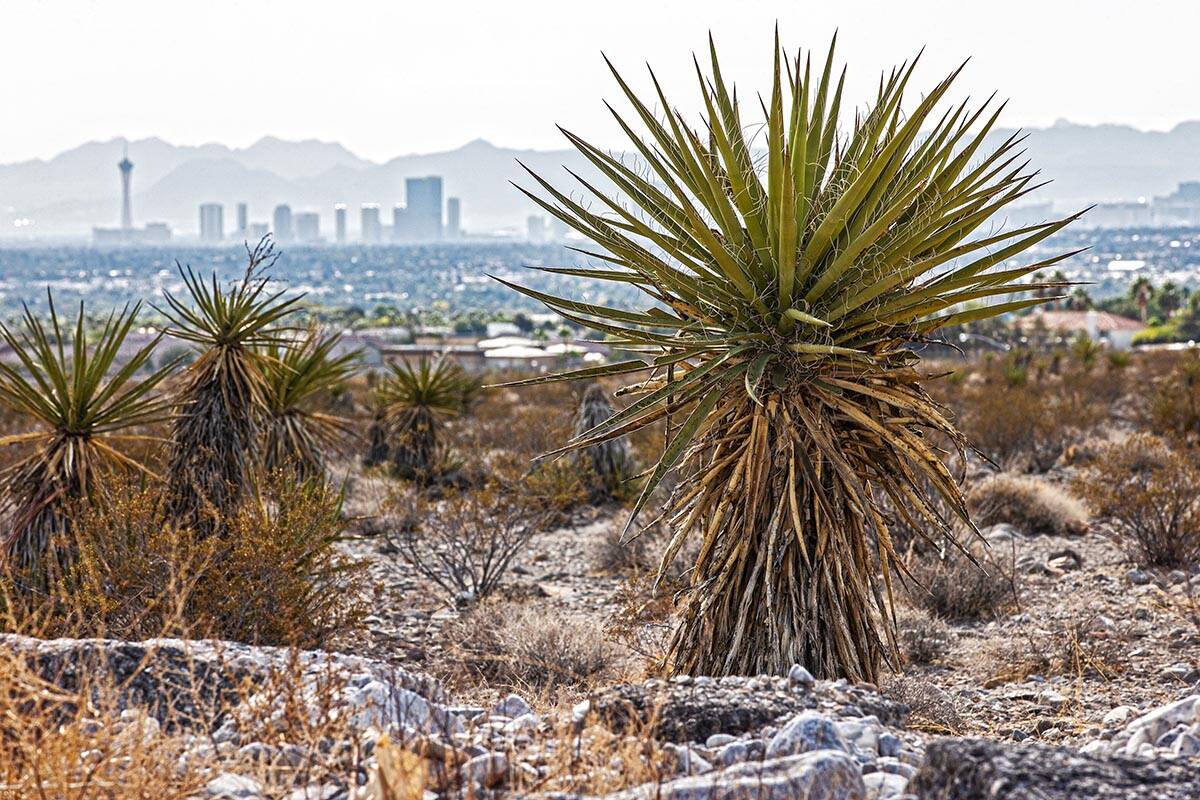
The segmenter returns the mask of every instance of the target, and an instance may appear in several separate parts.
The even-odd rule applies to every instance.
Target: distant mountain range
[[[183,235],[196,231],[198,205],[208,201],[227,205],[227,228],[231,227],[234,203],[248,202],[252,221],[267,221],[275,204],[288,202],[294,211],[313,210],[322,213],[322,227],[331,228],[333,205],[344,202],[352,208],[352,228],[357,226],[357,206],[377,202],[385,209],[404,201],[403,178],[434,174],[444,176],[445,194],[462,198],[464,226],[481,234],[504,228],[519,228],[534,207],[508,183],[513,180],[527,182],[517,160],[570,186],[563,165],[592,179],[596,172],[573,150],[536,151],[501,148],[479,139],[447,152],[399,156],[381,164],[362,159],[337,143],[267,137],[242,150],[218,144],[179,146],[154,138],[127,142],[133,164],[134,222],[165,221]],[[1027,145],[1033,165],[1054,181],[1035,197],[1064,206],[1169,194],[1180,181],[1200,179],[1200,121],[1181,123],[1168,132],[1148,132],[1121,125],[1086,126],[1061,121],[1048,128],[1030,129]],[[93,225],[115,225],[119,218],[119,180],[116,166],[127,143],[118,139],[84,144],[52,158],[0,165],[0,235],[74,236],[87,234]],[[1012,132],[1002,129],[991,134],[998,141]],[[32,224],[15,228],[14,220],[31,220]]]

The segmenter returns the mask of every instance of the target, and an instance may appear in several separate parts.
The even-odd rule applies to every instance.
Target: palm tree
[[[386,427],[393,439],[391,450],[394,471],[399,477],[427,484],[436,477],[435,465],[439,431],[444,421],[460,414],[466,409],[477,392],[478,384],[466,375],[458,365],[444,358],[433,361],[423,358],[414,365],[404,362],[389,364],[390,373],[377,389],[377,399]]]
[[[848,135],[839,134],[843,77],[835,78],[833,48],[816,71],[799,54],[792,61],[776,46],[773,88],[764,100],[762,126],[744,121],[736,93],[723,77],[712,46],[710,76],[696,64],[703,104],[699,131],[671,106],[654,79],[656,115],[612,69],[649,138],[613,111],[642,162],[630,164],[565,131],[567,138],[623,196],[611,196],[576,175],[595,202],[588,205],[533,174],[543,193],[525,192],[540,206],[598,244],[599,266],[545,270],[639,287],[651,304],[641,311],[577,301],[510,284],[575,323],[609,333],[616,347],[643,357],[524,382],[645,373],[630,388],[641,397],[564,448],[580,449],[630,433],[672,415],[670,435],[632,511],[635,517],[670,469],[682,476],[667,512],[674,532],[661,564],[670,565],[687,537],[699,533],[700,548],[667,658],[667,669],[691,674],[778,673],[799,662],[817,675],[876,680],[881,662],[895,653],[890,617],[893,571],[904,573],[876,498],[882,493],[910,519],[953,537],[949,521],[923,492],[925,478],[958,518],[968,519],[960,488],[942,462],[939,436],[963,449],[965,440],[923,388],[915,344],[942,328],[1032,307],[1040,298],[1003,299],[1046,287],[1020,279],[1071,254],[1012,269],[1005,262],[1064,227],[1070,219],[972,237],[998,210],[1037,187],[1017,149],[1021,136],[1010,135],[992,153],[980,151],[1000,112],[989,101],[972,112],[964,102],[937,113],[961,67],[907,109],[903,99],[916,62],[884,74],[873,106],[859,114]],[[746,138],[760,129],[766,134],[760,145]]]
[[[157,309],[171,321],[170,335],[200,348],[199,357],[186,368],[177,395],[168,462],[167,512],[176,523],[207,535],[219,531],[223,518],[235,509],[245,496],[260,459],[261,432],[267,409],[266,347],[280,344],[285,334],[276,327],[293,310],[300,297],[282,298],[283,292],[267,292],[267,273],[277,257],[269,240],[265,238],[252,250],[247,246],[248,264],[242,280],[229,287],[220,286],[215,275],[207,283],[189,268],[179,268],[191,301],[189,306],[166,291],[166,309]]]
[[[299,479],[323,478],[325,471],[324,451],[335,443],[338,435],[348,431],[350,424],[345,418],[319,410],[317,405],[353,374],[360,354],[358,350],[334,356],[341,334],[324,334],[311,327],[302,337],[282,344],[272,342],[265,350],[264,370],[267,417],[263,451],[265,468],[269,471],[284,469],[293,470]]]
[[[52,539],[68,530],[70,503],[90,496],[105,474],[121,468],[149,474],[148,468],[122,451],[126,446],[150,438],[133,430],[165,418],[167,405],[153,390],[174,367],[172,362],[142,376],[161,334],[135,351],[123,364],[117,360],[140,311],[140,303],[109,315],[94,336],[88,336],[82,302],[73,329],[62,330],[52,297],[49,297],[49,329],[25,307],[19,332],[0,322],[0,339],[12,351],[17,363],[0,362],[0,401],[33,424],[35,430],[1,439],[2,446],[22,445],[26,453],[0,473],[4,524],[3,555],[21,568],[36,570]]]

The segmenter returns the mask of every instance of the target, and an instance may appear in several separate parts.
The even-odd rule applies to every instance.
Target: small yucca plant
[[[630,387],[639,399],[570,443],[567,449],[584,449],[666,419],[669,436],[634,508],[635,516],[670,469],[683,476],[667,512],[674,533],[661,564],[669,565],[689,535],[702,539],[668,658],[668,669],[689,673],[779,673],[800,662],[816,674],[874,681],[882,660],[895,652],[888,620],[896,553],[876,497],[882,492],[908,518],[951,536],[950,523],[923,493],[925,478],[959,518],[968,516],[958,486],[944,465],[935,441],[966,442],[923,388],[915,345],[947,326],[1023,309],[1046,298],[1022,298],[962,311],[963,304],[1049,287],[1020,279],[1067,256],[1012,268],[1008,260],[1067,225],[1065,220],[974,236],[1003,207],[1036,188],[1011,135],[992,153],[980,150],[1000,111],[969,110],[965,102],[938,112],[957,70],[908,108],[904,102],[913,64],[883,75],[874,104],[857,115],[848,135],[840,134],[842,79],[834,75],[833,48],[814,74],[807,58],[788,59],[776,45],[773,81],[757,124],[743,119],[736,92],[724,79],[712,47],[710,76],[697,67],[702,105],[698,130],[669,104],[655,80],[657,115],[613,72],[649,136],[645,139],[614,111],[641,163],[609,155],[567,131],[566,137],[622,194],[612,197],[580,179],[597,203],[595,210],[534,175],[548,198],[526,192],[540,206],[599,245],[604,266],[546,270],[637,286],[652,304],[643,311],[614,308],[514,287],[581,325],[606,333],[616,349],[644,354],[644,358],[564,373],[547,379],[592,379],[604,375],[651,373]]]
[[[51,540],[68,530],[70,504],[91,495],[104,474],[124,468],[148,474],[148,468],[122,451],[129,445],[150,438],[134,429],[163,419],[167,403],[152,392],[175,365],[169,364],[146,375],[142,374],[160,337],[156,337],[118,365],[118,357],[140,311],[140,304],[112,313],[92,336],[87,333],[83,303],[73,329],[63,330],[53,302],[49,296],[49,328],[25,307],[20,331],[0,323],[0,339],[11,351],[17,363],[0,361],[0,400],[32,423],[33,431],[0,439],[0,445],[20,445],[26,452],[0,474],[4,528],[4,556],[21,569],[37,569]]]
[[[579,462],[585,469],[591,484],[591,500],[600,501],[611,499],[625,480],[633,476],[633,461],[627,438],[620,437],[607,440],[577,451],[576,456]],[[614,415],[614,408],[604,388],[597,382],[587,386],[576,414],[574,430],[575,437],[581,437],[604,423]]]
[[[460,415],[477,392],[478,384],[455,363],[443,358],[434,361],[422,358],[414,365],[404,362],[389,364],[389,373],[376,389],[377,401],[383,412],[384,423],[392,438],[391,453],[394,470],[399,477],[424,483],[434,479],[439,431],[445,419]]]
[[[157,309],[171,321],[170,335],[197,346],[200,355],[186,368],[178,389],[167,469],[169,480],[166,510],[175,523],[207,534],[218,531],[222,519],[234,511],[244,497],[260,461],[261,430],[267,413],[266,348],[279,343],[285,335],[277,326],[293,310],[300,297],[284,298],[282,291],[269,293],[267,273],[277,257],[269,240],[265,237],[253,250],[247,248],[248,266],[242,279],[230,287],[222,287],[214,274],[208,283],[189,268],[179,267],[191,305],[165,292],[166,309]]]
[[[264,351],[265,396],[267,415],[263,452],[264,466],[268,472],[287,469],[301,479],[323,478],[325,473],[325,451],[335,445],[339,436],[349,431],[351,422],[343,417],[320,410],[319,405],[354,373],[360,353],[356,351],[335,355],[341,334],[325,334],[310,328],[303,336],[283,344],[272,343]]]

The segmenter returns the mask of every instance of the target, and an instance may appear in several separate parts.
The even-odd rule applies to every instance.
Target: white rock
[[[532,713],[533,709],[524,699],[515,694],[509,694],[493,709],[493,713],[509,717],[514,719],[521,716]]]
[[[865,800],[865,788],[859,765],[844,753],[828,749],[761,762],[754,761],[698,776],[682,778],[662,784],[648,785],[609,796],[607,800],[731,800],[743,798],[758,800]]]
[[[1144,731],[1148,740],[1153,741],[1170,729],[1181,723],[1191,723],[1197,720],[1196,713],[1200,699],[1200,695],[1192,695],[1175,702],[1155,709],[1129,723],[1128,728],[1135,731]]]
[[[466,762],[460,770],[464,783],[474,786],[492,787],[502,782],[509,769],[508,758],[502,753],[489,753],[472,758]]]
[[[773,736],[768,744],[766,756],[772,758],[819,750],[834,750],[846,752],[848,747],[834,725],[827,717],[813,710],[805,710],[789,721],[778,733]]]
[[[1134,707],[1127,705],[1122,705],[1114,708],[1107,713],[1102,719],[1102,724],[1106,727],[1114,727],[1125,724],[1137,711]]]
[[[865,800],[893,800],[903,795],[908,783],[908,779],[901,775],[885,772],[876,772],[863,775],[863,781],[866,789]]]
[[[789,683],[793,685],[811,686],[815,683],[815,679],[809,671],[803,666],[799,664],[794,664],[790,669],[788,675]]]
[[[1200,739],[1189,732],[1182,734],[1174,740],[1171,746],[1171,752],[1177,756],[1193,756],[1200,753]]]
[[[224,800],[250,800],[261,797],[262,787],[257,781],[251,778],[224,771],[206,785],[206,793],[208,797]]]

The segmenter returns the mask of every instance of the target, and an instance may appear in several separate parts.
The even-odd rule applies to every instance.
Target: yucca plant
[[[63,330],[51,295],[48,327],[25,307],[19,331],[0,322],[0,337],[16,361],[0,361],[0,401],[32,423],[33,430],[0,439],[0,445],[22,447],[25,452],[1,473],[5,560],[23,570],[38,570],[51,539],[66,532],[69,524],[68,506],[89,496],[106,473],[126,469],[149,474],[149,469],[122,450],[150,437],[134,429],[165,418],[167,403],[153,391],[175,365],[169,364],[143,375],[160,337],[155,337],[120,364],[118,358],[140,311],[140,303],[113,313],[89,336],[82,302],[73,328]]]
[[[426,483],[434,479],[439,430],[446,419],[461,414],[477,391],[478,384],[456,364],[444,358],[432,360],[422,358],[415,365],[403,362],[389,364],[389,373],[376,389],[377,402],[383,413],[384,422],[392,440],[391,455],[395,474],[406,479]]]
[[[186,369],[178,388],[168,461],[167,511],[175,523],[208,535],[216,532],[244,498],[260,459],[261,434],[267,411],[266,347],[280,344],[287,333],[278,329],[282,320],[293,311],[300,297],[285,298],[282,291],[269,292],[267,274],[277,257],[270,242],[266,237],[253,250],[247,246],[248,266],[241,280],[226,288],[220,285],[215,275],[207,282],[188,267],[179,267],[191,305],[165,291],[166,307],[157,310],[171,321],[170,336],[196,346],[200,354]]]
[[[620,437],[607,440],[577,451],[576,456],[580,464],[584,467],[591,482],[591,497],[594,502],[611,499],[625,480],[633,476],[633,461],[627,437]],[[584,436],[613,416],[614,408],[603,386],[598,383],[588,384],[576,413],[574,431],[576,436]]]
[[[328,334],[311,327],[303,336],[283,343],[271,343],[264,350],[265,395],[267,414],[263,451],[264,466],[269,473],[287,469],[302,480],[323,478],[325,473],[325,451],[335,445],[339,436],[350,430],[350,421],[343,417],[322,411],[318,405],[354,373],[360,353],[356,350],[339,355],[334,353],[341,338],[340,334]]]
[[[781,673],[797,662],[819,675],[874,681],[882,661],[895,653],[889,620],[896,553],[874,494],[879,490],[909,517],[950,536],[949,522],[922,492],[924,477],[960,519],[968,516],[959,490],[930,434],[962,447],[964,438],[924,389],[914,348],[941,328],[1027,308],[1043,299],[1007,297],[1046,286],[1021,280],[1067,255],[1016,268],[1008,260],[1067,225],[1069,219],[976,236],[974,232],[1007,205],[1036,188],[1012,134],[990,153],[981,149],[1000,109],[969,110],[966,101],[938,112],[961,67],[909,107],[904,102],[915,61],[882,76],[874,104],[858,114],[847,134],[839,131],[843,80],[835,75],[833,47],[815,70],[801,53],[789,60],[776,41],[774,79],[757,124],[744,119],[735,90],[723,77],[710,41],[711,74],[696,66],[702,103],[699,129],[671,106],[654,79],[658,115],[612,70],[649,138],[613,111],[640,162],[611,155],[567,131],[565,136],[619,192],[612,197],[576,175],[595,202],[586,205],[533,174],[542,191],[526,195],[599,246],[596,266],[545,271],[637,286],[652,304],[644,310],[607,307],[508,284],[578,324],[607,333],[615,347],[645,356],[526,382],[649,372],[630,387],[639,399],[567,445],[583,449],[667,419],[668,438],[634,508],[635,517],[669,469],[682,476],[667,512],[674,532],[661,564],[669,565],[688,536],[699,534],[700,548],[665,665],[670,670],[694,674]],[[963,311],[963,304],[993,298],[997,303]]]

